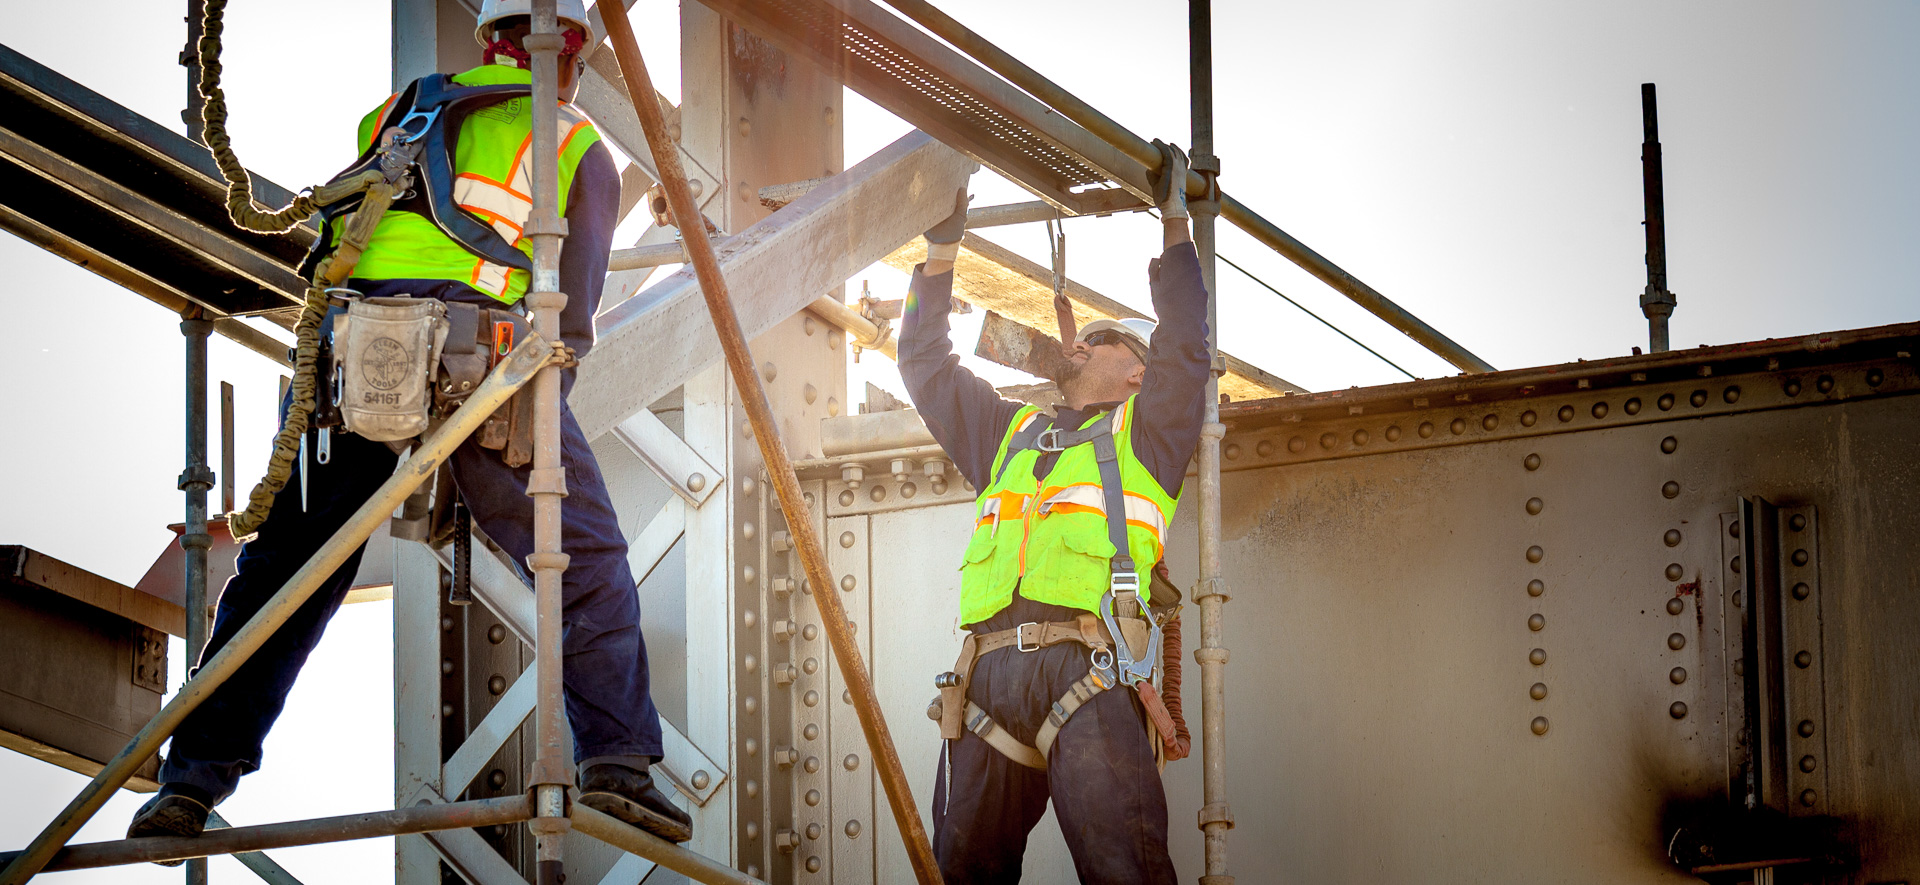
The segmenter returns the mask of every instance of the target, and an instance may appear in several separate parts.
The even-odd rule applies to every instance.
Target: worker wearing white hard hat
[[[418,191],[381,214],[344,287],[363,298],[437,299],[450,314],[470,317],[469,336],[516,326],[508,318],[530,289],[531,246],[523,234],[531,219],[531,79],[525,39],[531,29],[531,4],[525,0],[487,0],[475,32],[486,51],[484,64],[462,73],[422,76],[364,117],[357,137],[363,163],[406,162]],[[561,405],[561,456],[567,477],[562,550],[570,559],[560,587],[566,613],[564,689],[580,790],[573,800],[675,842],[691,838],[691,818],[657,787],[650,768],[665,753],[627,545],[595,455],[569,408]],[[263,763],[264,742],[301,668],[349,590],[360,552],[355,551],[280,630],[177,727],[159,775],[162,787],[134,816],[128,838],[201,836],[213,808]],[[235,575],[221,593],[206,656],[218,653],[395,469],[398,456],[385,442],[345,430],[332,434],[328,458],[301,461],[301,482],[284,490],[238,558]],[[568,233],[558,260],[558,286],[569,295],[560,317],[560,338],[583,358],[594,345],[592,327],[619,213],[620,176],[594,125],[568,103],[591,32],[581,0],[559,0],[559,15],[566,38],[561,67],[555,167],[560,177],[558,212]],[[533,524],[526,497],[531,467],[510,442],[496,452],[476,437],[449,458],[449,470],[473,525],[516,562],[533,554]],[[389,136],[416,112],[432,115],[421,140],[453,147],[451,164],[424,163],[389,152],[397,141]],[[339,218],[327,219],[311,261],[337,254]],[[570,390],[575,371],[563,369],[560,389]]]
[[[898,367],[919,415],[978,497],[960,570],[959,623],[966,631],[954,669],[935,678],[940,697],[932,708],[943,744],[932,797],[932,843],[943,877],[950,883],[1018,880],[1029,832],[1051,806],[1083,882],[1173,885],[1166,801],[1156,764],[1186,755],[1191,737],[1152,684],[1152,673],[1179,645],[1153,642],[1180,597],[1158,568],[1188,465],[1199,441],[1209,372],[1205,289],[1184,206],[1185,157],[1169,147],[1154,182],[1163,221],[1163,253],[1147,265],[1156,323],[1142,318],[1095,320],[1073,333],[1052,373],[1061,401],[1049,409],[1008,399],[960,364],[949,339],[953,270],[967,218],[967,194],[959,192],[953,215],[926,232],[928,261],[915,269],[898,345]]]

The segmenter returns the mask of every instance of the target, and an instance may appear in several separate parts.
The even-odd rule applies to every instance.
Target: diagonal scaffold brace
[[[279,591],[224,645],[91,781],[24,850],[12,856],[0,874],[0,884],[19,885],[46,868],[70,839],[165,741],[184,719],[226,681],[422,483],[432,478],[440,466],[491,414],[555,358],[555,349],[536,333],[516,347],[448,420],[421,440],[415,451]],[[308,842],[337,841],[319,831]],[[405,814],[403,810],[383,813],[388,817]]]
[[[689,224],[682,228],[687,253],[698,279],[733,378],[741,393],[747,415],[808,581],[815,587],[833,587],[821,542],[753,360],[711,242],[702,224]],[[942,882],[928,836],[879,705],[871,677],[851,631],[843,604],[836,593],[813,593],[833,655],[846,682],[867,743],[877,762],[880,777],[918,882],[927,885]],[[654,88],[630,24],[623,15],[607,15],[605,24],[675,218],[694,219],[702,217],[657,102],[653,100]]]

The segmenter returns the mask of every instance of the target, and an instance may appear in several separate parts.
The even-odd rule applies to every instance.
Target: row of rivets
[[[1545,701],[1549,693],[1548,685],[1543,681],[1536,681],[1528,689],[1528,697],[1535,702]],[[1549,720],[1544,715],[1534,717],[1529,724],[1531,732],[1537,736],[1544,736],[1549,728]],[[1530,474],[1539,470],[1543,463],[1539,453],[1529,453],[1522,460],[1523,469]],[[1547,624],[1543,613],[1536,612],[1527,617],[1527,626],[1530,632],[1542,632]],[[1526,591],[1530,598],[1540,598],[1545,592],[1544,580],[1536,577],[1527,582]],[[1527,498],[1524,508],[1528,515],[1537,516],[1544,511],[1544,500],[1537,496]],[[1529,663],[1535,667],[1544,667],[1548,657],[1544,648],[1535,647],[1528,654]],[[1537,564],[1544,560],[1544,548],[1534,544],[1525,551],[1524,557],[1529,564]],[[1498,426],[1498,417],[1490,414],[1483,419],[1482,426],[1489,431]],[[1464,430],[1462,420],[1456,418],[1451,429],[1456,435]],[[1523,424],[1532,424],[1532,412],[1526,412],[1521,418]],[[1422,424],[1422,437],[1428,436],[1427,425]]]
[[[1341,444],[1342,433],[1326,430],[1316,439],[1321,449],[1330,451]],[[1305,453],[1310,445],[1308,437],[1296,435],[1288,438],[1286,445],[1288,452],[1297,455]],[[1706,389],[1695,389],[1686,398],[1692,408],[1703,408],[1713,398]],[[1482,429],[1489,432],[1497,430],[1503,424],[1500,413],[1485,413],[1477,422]],[[1621,402],[1621,411],[1630,416],[1636,416],[1644,410],[1643,400],[1636,395]],[[1455,437],[1464,434],[1471,425],[1467,417],[1455,417],[1446,423],[1447,430]],[[1345,436],[1356,447],[1364,447],[1372,441],[1374,435],[1366,429],[1358,429]],[[1654,402],[1660,411],[1672,411],[1679,401],[1675,393],[1662,393]],[[1561,424],[1572,422],[1578,413],[1573,405],[1562,405],[1552,412]],[[1737,385],[1729,385],[1720,391],[1722,401],[1730,405],[1739,402],[1743,390]],[[1594,419],[1603,420],[1613,412],[1608,401],[1598,401],[1588,410]],[[1431,439],[1439,430],[1434,421],[1422,421],[1414,430],[1421,439]],[[1270,457],[1278,450],[1271,440],[1261,440],[1255,444],[1255,453],[1262,458]],[[1534,409],[1526,409],[1517,417],[1521,426],[1531,428],[1539,422],[1539,415]],[[1380,435],[1389,443],[1398,442],[1404,434],[1400,425],[1388,425]],[[1239,444],[1229,444],[1222,449],[1226,460],[1237,460],[1243,452]],[[1876,369],[1868,373],[1869,383],[1876,387],[1885,376]],[[1823,394],[1833,389],[1831,376],[1821,376],[1820,389]],[[1788,381],[1788,396],[1798,395],[1798,381]],[[1426,399],[1415,399],[1415,407],[1426,407]],[[1711,371],[1702,371],[1703,376],[1710,375]]]
[[[1686,603],[1680,594],[1681,590],[1676,587],[1675,594],[1664,604],[1668,615],[1678,617],[1686,611]],[[1666,548],[1676,548],[1684,541],[1684,534],[1677,528],[1670,528],[1662,536],[1661,541]],[[1685,567],[1674,561],[1666,566],[1663,574],[1668,582],[1680,582],[1685,576]],[[1685,702],[1676,700],[1668,707],[1669,716],[1675,720],[1684,719],[1690,710]],[[1687,639],[1683,633],[1675,632],[1668,636],[1667,645],[1670,650],[1679,651],[1685,648]],[[1669,672],[1669,682],[1676,686],[1684,684],[1688,675],[1685,667],[1675,666]],[[1661,493],[1664,498],[1675,499],[1682,489],[1677,481],[1668,481],[1662,485]],[[1670,455],[1677,451],[1678,443],[1674,436],[1666,436],[1660,443],[1661,453]],[[1729,404],[1738,398],[1738,387],[1727,387],[1725,395]],[[1704,403],[1704,392],[1696,391],[1694,403],[1696,407]],[[1659,404],[1663,411],[1672,405],[1666,396]]]
[[[1805,513],[1792,513],[1785,521],[1786,528],[1795,535],[1805,532],[1809,524]],[[1794,568],[1807,568],[1812,559],[1806,547],[1796,543],[1789,560]],[[1797,651],[1792,659],[1797,670],[1808,670],[1814,662],[1812,651],[1803,648]],[[1806,601],[1810,595],[1810,588],[1806,581],[1796,580],[1789,593],[1796,602]],[[1809,752],[1800,757],[1798,768],[1803,774],[1812,774],[1818,767],[1817,757]],[[1816,731],[1815,725],[1811,719],[1803,719],[1797,724],[1796,733],[1803,741],[1812,738]],[[1818,803],[1818,791],[1806,787],[1797,796],[1803,807],[1812,807]],[[1884,377],[1874,368],[1866,377],[1870,386],[1877,386]],[[1832,387],[1829,375],[1819,379],[1827,383],[1824,392]],[[1818,710],[1819,699],[1816,694],[1813,707]],[[1795,620],[1806,621],[1807,617],[1799,617]]]

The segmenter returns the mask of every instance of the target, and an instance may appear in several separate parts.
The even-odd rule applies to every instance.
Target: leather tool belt
[[[1066,622],[1029,622],[1012,629],[966,636],[953,670],[935,679],[941,695],[929,706],[929,716],[939,722],[942,739],[959,739],[964,731],[972,731],[1000,753],[1027,767],[1045,770],[1050,749],[1062,728],[1078,708],[1115,684],[1096,667],[1090,667],[1088,675],[1075,682],[1053,705],[1037,734],[1034,747],[1023,744],[992,720],[989,714],[965,698],[973,667],[981,656],[1010,647],[1025,653],[1073,641],[1089,648],[1092,658],[1113,649],[1112,635],[1099,616],[1085,612]],[[1148,645],[1148,623],[1136,618],[1119,619],[1124,640],[1135,653],[1143,653]],[[1159,762],[1161,746],[1153,715],[1146,718],[1146,733]]]
[[[339,289],[323,327],[323,363],[329,366],[329,383],[322,385],[313,425],[319,428],[338,426],[363,437],[392,444],[414,439],[461,406],[491,371],[531,329],[526,319],[513,311],[429,298],[366,298],[351,290]],[[533,445],[533,393],[526,386],[488,417],[475,436],[481,447],[498,451],[509,466],[519,467],[531,461]]]

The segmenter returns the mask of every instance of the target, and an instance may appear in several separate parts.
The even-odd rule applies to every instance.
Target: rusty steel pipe
[[[1159,169],[1159,151],[1148,142],[923,0],[884,0],[890,6],[1080,126],[1099,139],[1144,165],[1150,171]],[[1454,366],[1468,372],[1494,372],[1491,365],[1231,197],[1220,194],[1221,216]],[[1208,182],[1197,172],[1190,172],[1187,186],[1190,197],[1205,198]]]
[[[75,845],[61,849],[42,870],[52,872],[178,860],[381,837],[516,823],[531,817],[531,802],[526,795],[497,798],[246,827],[209,829],[200,837],[152,837]],[[11,862],[24,852],[0,853],[0,861]]]
[[[577,831],[707,885],[762,885],[761,881],[717,861],[705,857],[631,826],[613,817],[576,803],[572,807],[572,824]]]
[[[552,347],[536,333],[520,344],[483,382],[455,414],[421,441],[414,452],[307,562],[173,697],[21,853],[14,854],[0,873],[0,885],[20,885],[38,872],[164,742],[177,726],[239,668],[392,513],[422,483],[432,478],[441,465],[482,422],[552,359]]]
[[[816,588],[834,587],[819,537],[751,355],[710,240],[702,226],[683,228],[687,250],[753,431],[808,581]],[[939,870],[866,666],[851,631],[844,605],[834,592],[813,593],[829,641],[859,719],[916,876],[922,884],[942,882]],[[606,16],[607,29],[675,217],[691,219],[700,215],[677,152],[656,102],[653,85],[629,22],[621,16]]]

